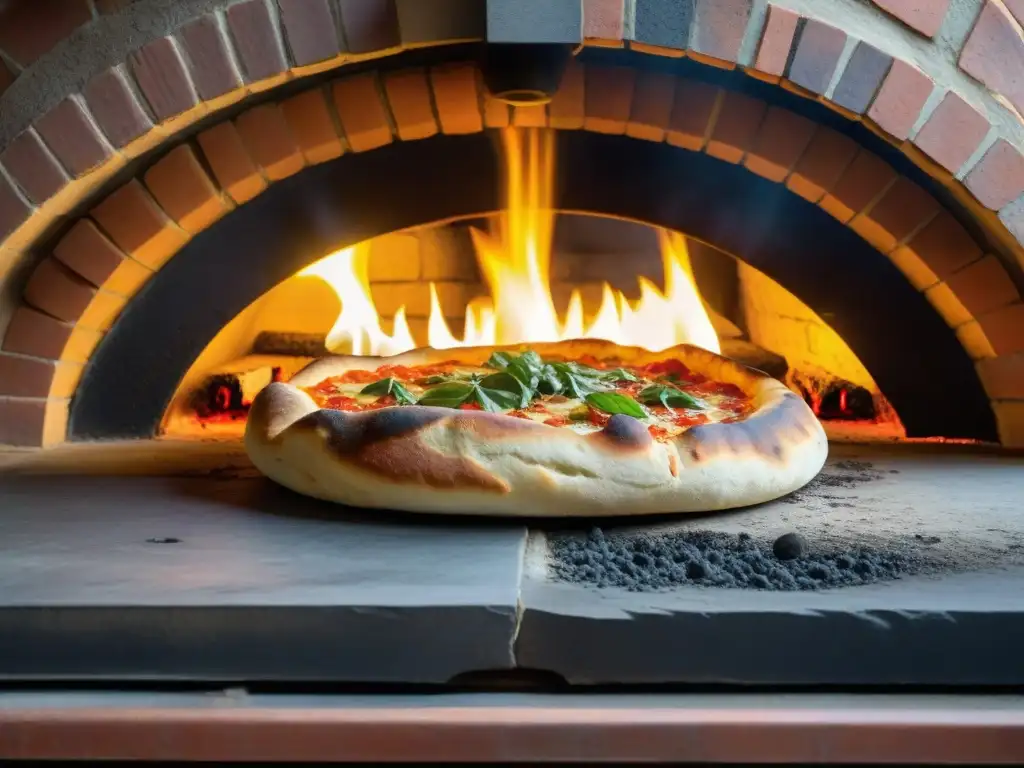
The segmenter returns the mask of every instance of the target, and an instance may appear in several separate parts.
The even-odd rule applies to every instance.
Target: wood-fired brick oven
[[[996,688],[1024,683],[1018,645],[1024,631],[1024,526],[1018,516],[1024,489],[1024,93],[1010,72],[1024,71],[1024,22],[1013,4],[959,0],[927,4],[726,0],[516,0],[69,1],[47,15],[36,2],[0,4],[0,628],[0,679],[234,685],[388,684],[552,690],[594,684]],[[558,209],[577,218],[600,216],[683,233],[700,249],[732,264],[731,290],[747,290],[748,313],[773,290],[800,310],[774,319],[819,323],[840,338],[899,418],[906,441],[837,443],[819,481],[792,497],[730,515],[579,532],[532,525],[486,526],[335,509],[269,486],[256,476],[237,440],[172,439],[164,430],[183,381],[212,341],[261,296],[333,251],[375,238],[485,220],[501,210],[497,130],[548,129],[556,132]],[[700,575],[720,561],[656,571],[657,559],[709,535],[724,543],[716,558],[749,551],[751,575],[732,585]],[[789,579],[768,556],[773,539],[790,531],[804,536],[814,562],[863,575],[815,584],[807,567]],[[8,741],[3,756],[63,757],[60,749]],[[69,709],[47,722],[49,702],[28,699],[47,729],[78,722]],[[981,726],[1022,726],[1021,710],[995,710]],[[771,329],[721,310],[768,349]],[[694,758],[669,737],[651,755]],[[118,729],[133,710],[123,708],[94,720]],[[79,755],[98,756],[95,743],[57,740]],[[920,746],[900,754],[924,760],[949,757]],[[714,759],[752,759],[723,742]],[[202,755],[222,760],[241,753],[220,745]],[[27,725],[0,710],[0,730]],[[874,732],[843,709],[848,727]],[[605,755],[638,755],[610,742]],[[338,723],[310,716],[311,729]]]

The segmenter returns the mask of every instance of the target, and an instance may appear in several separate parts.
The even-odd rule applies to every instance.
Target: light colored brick
[[[321,163],[335,158],[343,154],[343,148],[334,126],[324,94],[318,87],[299,94],[281,103],[281,109],[292,135],[296,141],[308,165]]]
[[[183,144],[173,149],[145,173],[144,180],[147,187],[164,211],[186,231],[195,234],[205,229],[228,212],[229,206],[207,176],[189,145]]]
[[[151,269],[157,269],[188,241],[188,236],[182,229],[172,222],[137,180],[132,180],[111,194],[91,211],[91,216],[124,252]]]
[[[451,135],[475,133],[483,130],[483,125],[478,87],[478,71],[474,64],[458,63],[431,67],[430,77],[434,95],[434,100],[443,133]]]
[[[251,158],[262,167],[267,177],[274,181],[285,179],[300,171],[304,166],[304,158],[288,127],[280,108],[274,104],[262,104],[247,111],[235,118],[235,124],[242,142]]]
[[[391,143],[393,139],[391,128],[381,99],[376,76],[372,73],[365,73],[338,80],[333,83],[333,97],[343,130],[349,145],[353,151],[358,152],[374,149]]]
[[[224,122],[201,133],[197,136],[198,143],[221,188],[228,193],[236,203],[243,203],[255,197],[267,188],[267,183],[245,148],[234,124],[230,122]]]

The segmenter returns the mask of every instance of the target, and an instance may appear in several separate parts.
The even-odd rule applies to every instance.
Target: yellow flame
[[[427,329],[429,347],[441,349],[465,346],[541,342],[581,338],[598,338],[657,351],[683,342],[720,352],[718,339],[695,284],[684,237],[676,233],[662,232],[660,239],[664,273],[664,294],[647,278],[639,278],[640,299],[633,303],[607,283],[603,285],[601,305],[588,324],[580,292],[572,292],[565,318],[560,320],[551,294],[549,275],[554,219],[554,140],[550,130],[508,128],[502,136],[506,178],[506,207],[497,236],[471,230],[480,268],[492,297],[475,299],[467,305],[462,340],[455,337],[446,323],[434,284],[430,284],[430,312]],[[402,308],[396,313],[393,334],[384,333],[370,293],[367,272],[369,246],[363,244],[334,253],[298,273],[322,278],[335,290],[343,307],[325,342],[330,350],[360,354],[391,355],[416,347]]]

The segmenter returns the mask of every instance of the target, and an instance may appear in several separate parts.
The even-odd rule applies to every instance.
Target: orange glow
[[[464,346],[542,342],[581,338],[598,338],[657,351],[685,341],[719,353],[720,344],[693,280],[684,236],[661,232],[661,248],[664,271],[664,292],[644,277],[639,278],[640,298],[635,303],[605,283],[600,308],[588,322],[579,291],[573,291],[565,317],[559,317],[551,294],[549,274],[555,216],[553,187],[555,163],[553,133],[543,129],[511,129],[503,133],[503,156],[506,174],[505,209],[498,234],[471,231],[479,265],[490,290],[490,298],[476,298],[467,305],[462,337],[457,339],[447,326],[433,284],[427,333],[429,347],[442,349]],[[370,293],[367,271],[368,249],[362,244],[339,251],[302,270],[299,275],[319,277],[330,285],[341,301],[341,311],[325,342],[329,350],[362,355],[392,355],[415,347],[402,306],[396,314],[392,334],[384,333]]]

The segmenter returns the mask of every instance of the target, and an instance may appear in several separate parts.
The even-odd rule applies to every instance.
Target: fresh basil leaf
[[[511,362],[505,370],[509,374],[514,377],[523,384],[525,388],[531,392],[531,397],[533,391],[536,390],[540,380],[539,371],[530,366],[530,365],[521,358]]]
[[[647,387],[639,393],[639,400],[643,403],[653,405],[661,404],[667,408],[680,407],[697,410],[701,410],[707,407],[704,403],[691,395],[675,387],[660,385],[652,385]]]
[[[521,362],[532,370],[539,371],[544,366],[544,362],[538,353],[532,350],[526,350],[520,357]]]
[[[432,375],[422,380],[422,383],[429,385],[433,385],[456,381],[456,378],[448,375]]]
[[[460,382],[449,382],[430,389],[423,393],[418,401],[419,405],[455,408],[467,401],[475,393],[476,385]]]
[[[503,370],[515,359],[515,355],[502,351],[494,351],[491,355],[485,365],[496,369]]]
[[[399,404],[406,405],[416,404],[417,400],[415,396],[400,382],[396,380],[392,387],[392,391],[391,393]]]
[[[620,368],[602,373],[601,378],[610,381],[626,381],[635,382],[639,381],[638,377],[629,371],[623,368]]]
[[[484,410],[497,413],[521,407],[521,396],[516,393],[499,389],[492,389],[478,385],[473,388],[473,399],[482,406]]]
[[[549,365],[545,365],[539,373],[539,379],[537,389],[542,394],[549,395],[560,394],[564,388],[557,371]]]
[[[593,392],[584,397],[587,403],[597,409],[610,414],[624,414],[639,419],[645,419],[648,415],[644,408],[630,397],[615,392]]]
[[[408,389],[399,381],[392,377],[387,377],[370,384],[360,390],[360,394],[381,395],[379,396],[393,395],[399,404],[407,405],[417,403],[416,399]]]
[[[478,386],[489,390],[504,391],[516,396],[518,404],[514,407],[523,408],[529,405],[533,396],[533,391],[526,386],[522,381],[512,374],[510,365],[508,370],[488,375],[479,381]]]

